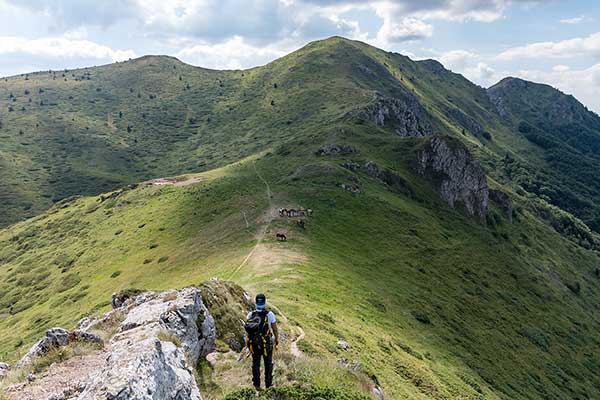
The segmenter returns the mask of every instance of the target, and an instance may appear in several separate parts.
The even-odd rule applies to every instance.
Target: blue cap
[[[266,305],[266,297],[265,295],[261,293],[262,294],[258,294],[255,299],[256,303],[256,309],[264,309]]]

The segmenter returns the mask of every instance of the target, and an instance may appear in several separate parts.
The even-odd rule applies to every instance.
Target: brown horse
[[[277,233],[276,235],[276,239],[279,241],[287,241],[287,238],[285,234],[281,233]]]
[[[296,222],[297,226],[301,228],[301,229],[305,229],[305,221],[301,219],[298,219]]]

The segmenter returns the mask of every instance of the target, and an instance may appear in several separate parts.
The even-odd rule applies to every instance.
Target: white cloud
[[[570,70],[570,67],[565,65],[556,65],[551,69],[555,72],[564,72]]]
[[[539,42],[517,47],[509,48],[498,55],[498,59],[508,61],[523,58],[539,58],[543,57],[550,58],[569,58],[579,56],[595,56],[600,55],[600,32],[581,38],[576,38],[555,42]]]
[[[54,37],[35,39],[28,39],[20,37],[0,36],[0,55],[19,54],[25,54],[43,57],[56,58],[80,58],[116,61],[121,61],[130,58],[135,57],[135,53],[130,50],[115,50],[109,47],[92,42],[88,40],[75,40],[63,37]]]
[[[388,18],[384,18],[384,22],[378,33],[375,42],[383,46],[387,46],[403,42],[412,41],[430,37],[433,35],[433,27],[419,19],[408,17],[406,17],[399,20],[395,20]]]
[[[565,18],[558,21],[562,24],[573,25],[580,24],[582,23],[591,21],[591,18],[589,18],[583,15],[580,16],[571,18]]]
[[[445,66],[445,67],[455,72],[460,73],[470,80],[483,86],[487,86],[497,81],[501,78],[494,68],[490,67],[479,54],[465,50],[453,50],[439,54],[436,58]]]
[[[280,57],[292,50],[290,44],[284,43],[280,43],[276,45],[262,46],[254,46],[246,43],[244,39],[240,37],[235,37],[224,42],[215,44],[200,44],[187,47],[179,51],[176,55],[181,60],[191,64],[208,68],[221,69],[241,69],[266,63],[272,60]]]

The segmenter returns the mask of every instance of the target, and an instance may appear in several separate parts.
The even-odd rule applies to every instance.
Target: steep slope
[[[545,198],[553,204],[579,217],[593,229],[600,231],[600,184],[595,176],[600,167],[600,117],[588,110],[572,96],[568,96],[549,86],[530,82],[515,78],[507,78],[487,90],[501,115],[513,129],[514,134],[525,138],[533,144],[541,154],[544,167],[524,175],[519,173],[520,166],[509,161],[507,166],[509,177],[529,191]]]
[[[538,216],[571,217],[518,187],[499,167],[508,152],[528,174],[543,154],[504,123],[485,90],[431,61],[417,62],[352,41],[336,38],[314,43],[267,66],[246,71],[220,72],[189,68],[208,82],[200,99],[210,101],[211,112],[194,134],[174,143],[169,136],[186,128],[164,129],[165,138],[155,126],[167,117],[168,105],[152,108],[144,118],[154,118],[147,139],[133,128],[130,137],[122,133],[129,146],[161,145],[161,163],[124,179],[125,184],[164,170],[176,174],[196,169],[200,173],[174,179],[191,185],[138,185],[98,196],[64,200],[39,216],[0,230],[0,357],[13,362],[50,326],[73,327],[80,317],[99,314],[107,309],[107,294],[128,288],[163,290],[191,286],[214,276],[235,281],[253,292],[266,291],[280,316],[302,327],[306,335],[297,345],[305,355],[344,366],[358,360],[361,370],[382,386],[388,398],[430,399],[474,398],[596,398],[600,393],[597,303],[600,299],[600,261],[594,246],[595,236],[576,223],[565,232]],[[146,80],[155,64],[174,60],[149,58],[101,68],[120,68],[134,79]],[[294,218],[280,217],[277,208],[312,208],[303,230]],[[223,395],[248,383],[232,380],[214,390]],[[176,97],[172,112],[187,106],[186,96]],[[288,242],[276,242],[275,233],[285,233]],[[136,63],[150,63],[142,75]],[[340,339],[351,345],[346,350],[337,346]],[[211,100],[222,89],[220,100]]]

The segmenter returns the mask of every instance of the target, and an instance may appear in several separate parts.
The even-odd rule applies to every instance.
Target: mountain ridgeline
[[[600,118],[571,97],[550,87],[509,77],[486,90],[432,60],[417,61],[358,42],[336,37],[312,43],[265,66],[239,71],[215,71],[190,66],[169,57],[151,56],[94,68],[33,73],[0,80],[0,276],[0,361],[16,362],[42,333],[56,325],[72,329],[80,318],[96,316],[109,309],[106,295],[121,290],[166,290],[191,286],[214,277],[235,282],[253,293],[265,291],[288,325],[300,327],[306,335],[296,344],[313,368],[341,368],[356,380],[356,391],[375,385],[390,399],[591,399],[600,397],[600,314],[600,185],[593,175],[600,169]],[[199,367],[198,388],[216,398],[226,398],[248,382],[234,382],[224,369]],[[336,386],[332,379],[326,381],[290,363],[285,380]],[[278,208],[312,209],[293,219],[277,212]],[[331,393],[344,391],[345,379]],[[288,241],[277,241],[275,234],[284,234]]]

